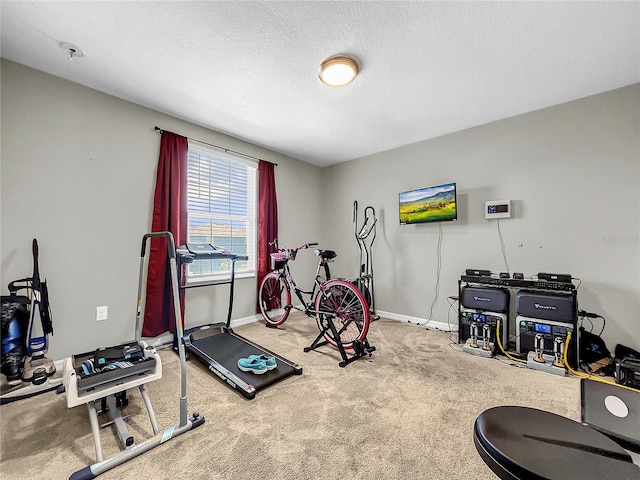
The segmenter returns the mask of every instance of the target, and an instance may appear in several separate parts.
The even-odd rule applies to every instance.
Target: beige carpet
[[[344,368],[338,367],[339,351],[327,346],[308,353],[302,351],[318,335],[315,321],[296,313],[277,331],[257,323],[238,328],[237,332],[303,366],[304,372],[261,391],[250,402],[215,378],[195,360],[187,362],[189,412],[198,411],[206,417],[206,423],[100,476],[105,479],[344,479],[496,479],[475,451],[472,436],[474,419],[488,407],[510,404],[537,407],[577,420],[579,416],[579,379],[556,376],[462,353],[458,344],[450,345],[449,333],[385,319],[372,323],[368,340],[378,348],[372,358],[362,359]],[[87,411],[84,406],[67,409],[64,396],[49,393],[0,407],[1,435],[0,477],[4,479],[62,479],[94,461],[93,443]],[[163,379],[147,385],[161,429],[178,423],[179,372],[177,355],[163,350]],[[141,412],[127,421],[138,442],[152,434],[139,392],[132,390],[126,413]],[[101,434],[105,458],[117,452],[118,446],[112,428],[104,428]]]

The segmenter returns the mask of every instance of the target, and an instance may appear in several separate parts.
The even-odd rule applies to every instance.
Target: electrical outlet
[[[108,316],[108,307],[106,306],[98,306],[100,307],[96,307],[96,321],[100,321],[107,320]]]

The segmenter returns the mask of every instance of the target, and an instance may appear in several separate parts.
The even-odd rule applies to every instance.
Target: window
[[[249,256],[249,261],[236,261],[236,275],[245,276],[255,275],[256,237],[256,192],[255,181],[257,165],[236,158],[225,152],[216,152],[201,145],[190,143],[188,154],[188,243],[208,243],[225,248],[236,254]],[[188,266],[187,277],[188,282],[207,281],[228,278],[231,270],[232,262],[226,259],[195,261]]]

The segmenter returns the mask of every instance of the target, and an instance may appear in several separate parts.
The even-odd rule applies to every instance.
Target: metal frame
[[[183,343],[179,341],[179,346],[181,389],[179,405],[180,417],[179,423],[162,431],[159,431],[151,404],[143,384],[161,377],[161,369],[155,371],[154,375],[125,382],[114,381],[113,385],[93,394],[82,397],[77,390],[77,376],[72,364],[65,372],[65,386],[67,390],[67,401],[70,408],[77,402],[87,403],[95,444],[96,462],[77,471],[70,476],[71,480],[91,479],[148,451],[159,445],[203,424],[206,420],[196,412],[187,419],[186,356]],[[135,386],[138,386],[151,420],[154,436],[140,443],[133,443],[128,434],[118,404],[108,398]],[[183,331],[180,308],[176,258],[174,240],[170,231],[145,234],[142,241],[135,335],[139,335],[139,325],[144,309],[142,294],[143,289],[144,263],[148,240],[155,238],[165,238],[167,245],[167,251],[171,276],[172,292],[176,324],[176,335],[182,337]],[[108,397],[107,402],[112,420],[123,443],[128,444],[125,448],[115,455],[105,460],[102,457],[97,418],[96,400]],[[71,358],[64,361],[71,363]]]

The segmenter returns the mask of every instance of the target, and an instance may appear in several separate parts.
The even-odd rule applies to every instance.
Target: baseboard
[[[141,340],[145,341],[148,345],[156,347],[172,344],[174,335],[167,332],[156,337],[142,337]],[[242,326],[262,320],[261,314],[255,314],[255,315],[233,320],[231,322],[231,328]],[[62,371],[65,359],[54,360],[55,367],[57,371]]]
[[[167,332],[159,336],[155,337],[142,337],[141,340],[145,341],[149,345],[155,347],[159,347],[163,345],[169,344],[173,342],[173,334]]]
[[[61,372],[63,368],[64,362],[65,359],[61,359],[59,360],[55,360],[54,363],[55,367],[57,372]]]
[[[376,313],[381,317],[388,319],[426,326],[426,327],[444,331],[457,331],[457,325],[450,326],[446,323],[433,320],[429,321],[423,318],[409,316],[385,311],[377,310]],[[169,333],[165,333],[156,337],[145,337],[141,338],[149,345],[157,347],[173,343],[173,334]],[[259,313],[231,321],[231,327],[233,328],[254,323],[259,321],[263,321],[263,316]],[[54,361],[57,370],[62,371],[64,359]]]
[[[450,325],[444,322],[443,322],[405,315],[386,311],[376,310],[376,312],[380,317],[424,326],[435,329],[450,332],[457,331],[457,325],[452,324]]]
[[[376,310],[376,314],[385,318],[424,326],[435,329],[449,332],[453,332],[457,331],[457,322],[450,325],[446,323],[433,320],[429,320],[422,318],[409,316],[386,311]],[[243,319],[235,321],[232,321],[232,326],[238,326],[248,324],[257,321],[263,321],[262,315],[258,312],[253,319],[253,317],[247,317]],[[302,305],[298,305],[294,308],[301,310],[303,309]],[[234,322],[243,322],[237,324]]]
[[[143,337],[141,340],[148,342],[146,343],[152,346],[157,347],[164,345],[173,343],[173,334],[169,333],[165,333],[157,337]],[[231,328],[237,327],[255,322],[262,318],[260,314],[255,314],[255,315],[233,320],[232,320],[230,324]]]
[[[457,331],[457,324],[448,325],[447,323],[431,320],[432,321],[422,318],[409,316],[386,311],[376,310],[376,314],[385,318],[424,326],[435,329],[450,332]],[[247,317],[243,319],[232,321],[232,326],[246,325],[255,321],[262,321],[263,319],[261,313],[256,313],[255,318],[251,317]],[[303,309],[302,305],[297,305],[296,309]]]
[[[258,321],[262,320],[262,315],[259,313],[254,314],[254,315],[246,317],[240,319],[236,319],[231,321],[231,327],[237,327],[257,322]]]
[[[409,316],[386,311],[376,310],[376,314],[387,319],[400,321],[414,324],[421,325],[435,329],[449,332],[453,332],[457,331],[457,324],[448,324],[443,322],[416,317]],[[263,317],[259,312],[253,317],[246,317],[242,319],[234,320],[231,323],[232,327],[244,325],[259,321],[263,321]],[[300,304],[298,307],[303,308]]]

